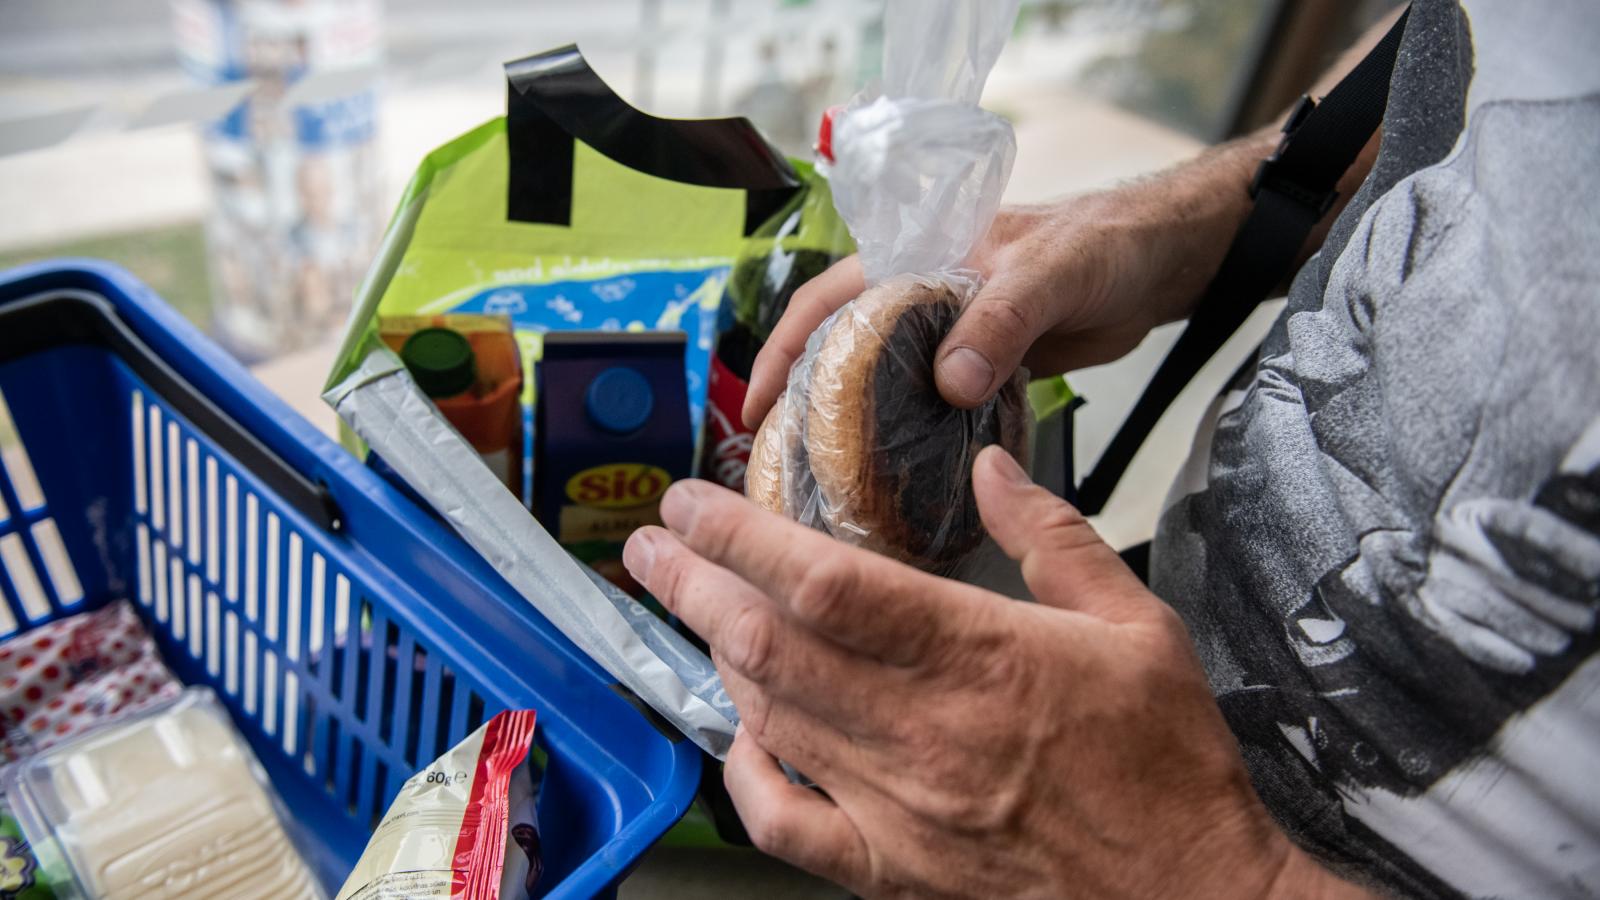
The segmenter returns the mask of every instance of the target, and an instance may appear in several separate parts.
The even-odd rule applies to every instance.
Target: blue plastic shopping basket
[[[101,263],[71,261],[0,272],[0,592],[0,638],[120,598],[131,597],[171,667],[184,681],[214,687],[307,836],[313,865],[330,889],[337,889],[403,781],[502,708],[536,708],[538,743],[549,756],[539,811],[546,865],[540,888],[550,896],[583,897],[608,893],[641,853],[688,809],[701,772],[698,749],[654,726],[596,665],[544,620],[459,538],[310,426],[129,274]],[[21,445],[4,434],[7,408]]]

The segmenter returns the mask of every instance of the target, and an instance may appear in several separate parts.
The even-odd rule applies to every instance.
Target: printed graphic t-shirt
[[[1399,54],[1378,162],[1317,255],[1302,269],[1252,371],[1216,400],[1163,515],[1152,555],[1152,587],[1185,617],[1261,797],[1293,837],[1340,873],[1411,895],[1491,897],[1592,896],[1600,891],[1600,659],[1596,628],[1600,581],[1600,6],[1590,0],[1416,0]]]

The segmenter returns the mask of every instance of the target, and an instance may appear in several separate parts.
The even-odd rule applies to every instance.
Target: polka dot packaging
[[[182,686],[162,662],[154,643],[130,605],[124,600],[97,611],[74,616],[32,629],[0,644],[0,761],[13,762],[118,716],[138,711],[178,696]]]

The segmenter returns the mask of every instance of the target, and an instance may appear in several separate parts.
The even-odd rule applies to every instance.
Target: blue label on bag
[[[509,315],[518,330],[541,332],[565,330],[635,331],[654,330],[679,330],[689,335],[684,359],[693,433],[698,434],[705,408],[707,375],[714,333],[716,312],[729,268],[720,266],[693,270],[636,272],[590,280],[568,280],[539,284],[505,284],[480,292],[450,308],[451,312]]]

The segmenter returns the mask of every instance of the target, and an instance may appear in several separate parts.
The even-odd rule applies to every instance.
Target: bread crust
[[[833,534],[890,557],[937,572],[981,542],[983,534],[970,484],[972,459],[985,443],[998,442],[1026,465],[1030,422],[1025,397],[1025,376],[1020,372],[1004,385],[989,413],[955,410],[939,396],[933,375],[933,353],[960,313],[960,298],[948,284],[935,280],[901,276],[867,290],[839,315],[814,356],[808,387],[804,446],[818,491],[823,522]]]
[[[780,396],[756,432],[752,444],[745,477],[745,492],[747,497],[759,507],[780,514],[784,512],[782,475],[783,469],[782,451],[784,438],[781,422],[786,396]]]

